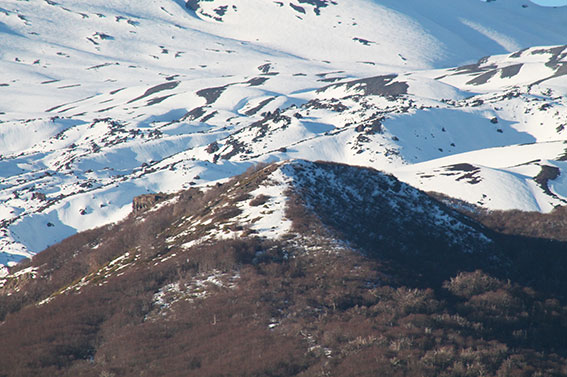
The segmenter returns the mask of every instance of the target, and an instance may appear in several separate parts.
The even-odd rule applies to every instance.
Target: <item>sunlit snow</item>
[[[521,209],[547,212],[567,201],[565,173],[548,183],[548,193],[533,180],[544,165],[565,171],[567,112],[567,49],[567,8],[548,8],[518,0],[488,2],[463,0],[346,0],[292,3],[257,0],[201,1],[195,12],[179,0],[135,1],[5,1],[0,10],[0,265],[12,264],[82,230],[118,221],[130,213],[133,196],[153,192],[171,192],[226,179],[259,162],[274,162],[293,158],[334,161],[383,169],[422,189],[445,193],[490,209]],[[253,229],[269,237],[282,235],[289,225],[283,216],[285,204],[281,183],[253,192],[270,196],[267,207],[243,207],[243,217],[259,218]],[[447,166],[467,163],[478,168],[471,179],[447,174]]]

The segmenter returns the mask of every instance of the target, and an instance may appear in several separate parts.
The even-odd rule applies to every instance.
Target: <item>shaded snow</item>
[[[302,2],[300,9],[260,0],[203,1],[196,14],[186,8],[184,1],[82,2],[67,0],[52,2],[6,0],[0,13],[0,196],[0,265],[12,264],[82,230],[118,221],[130,212],[132,197],[150,192],[172,192],[193,186],[204,186],[245,171],[251,164],[296,158],[333,161],[384,169],[423,189],[439,191],[491,208],[512,208],[548,211],[567,197],[563,174],[550,184],[551,197],[532,181],[543,161],[524,171],[517,165],[543,159],[563,170],[561,146],[567,121],[565,56],[560,47],[533,47],[565,44],[567,8],[523,7],[524,1],[412,0],[338,0],[318,9]],[[243,205],[242,221],[260,218],[251,227],[267,237],[283,235],[289,225],[283,216],[283,177],[274,178],[275,185],[262,188],[270,197],[266,208]],[[395,83],[407,87],[407,95],[374,94],[361,99],[361,87],[325,86],[396,73]],[[445,165],[467,162],[480,165],[483,182],[473,186],[443,175]],[[278,109],[292,121],[268,119]],[[486,55],[493,55],[466,69],[447,68],[469,64]],[[230,5],[221,17],[213,11],[221,5]],[[518,144],[535,143],[533,150]],[[507,160],[501,167],[493,161]]]

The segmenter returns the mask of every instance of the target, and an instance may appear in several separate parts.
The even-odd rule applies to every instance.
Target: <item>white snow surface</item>
[[[249,224],[250,228],[255,231],[258,236],[274,239],[280,237],[290,231],[291,227],[291,221],[285,217],[285,212],[287,196],[286,192],[290,187],[292,177],[286,176],[281,169],[277,169],[258,188],[250,193],[254,198],[250,201],[239,202],[242,213],[237,217],[237,221]],[[258,199],[261,195],[265,197],[265,203],[258,205],[250,205],[254,199]]]
[[[118,221],[130,213],[132,197],[149,192],[173,192],[193,185],[203,186],[245,171],[251,164],[296,158],[334,161],[383,169],[419,188],[441,192],[492,209],[519,209],[547,212],[567,199],[565,127],[567,120],[567,7],[543,7],[520,0],[495,1],[465,0],[368,0],[304,1],[222,0],[200,1],[196,13],[181,0],[91,1],[3,0],[0,6],[0,265],[10,265],[82,230]],[[246,207],[242,216],[259,219],[253,228],[271,238],[286,232],[282,183],[263,188],[271,209]],[[394,74],[388,85],[408,86],[394,96],[365,84],[340,85],[354,80]],[[547,191],[533,180],[544,166],[556,167],[562,174],[548,183]],[[466,163],[478,168],[478,180],[447,172],[447,166]]]

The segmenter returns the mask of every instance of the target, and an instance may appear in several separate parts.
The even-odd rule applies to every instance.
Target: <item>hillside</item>
[[[567,7],[547,8],[524,1],[433,0],[427,1],[358,0],[269,2],[257,0],[177,1],[90,1],[6,0],[0,10],[0,265],[12,265],[78,232],[113,223],[129,215],[133,197],[152,192],[165,193],[222,182],[258,163],[290,159],[325,160],[381,169],[418,188],[451,196],[488,210],[518,210],[548,213],[567,200],[564,176],[566,108],[565,95]]]
[[[564,323],[567,317],[564,243],[497,233],[387,174],[371,169],[324,162],[297,160],[255,167],[223,184],[217,184],[207,190],[193,188],[173,194],[152,194],[135,198],[132,212],[124,221],[77,234],[13,268],[0,291],[0,376],[48,375],[53,376],[222,376],[367,376],[564,375],[567,349]]]

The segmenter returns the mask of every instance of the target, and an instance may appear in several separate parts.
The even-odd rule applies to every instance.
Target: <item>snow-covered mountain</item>
[[[172,192],[192,186],[204,186],[242,172],[255,163],[294,158],[325,160],[367,166],[383,170],[420,189],[439,192],[491,209],[517,209],[547,212],[567,200],[565,175],[567,110],[567,7],[545,8],[526,1],[435,0],[429,1],[351,0],[243,1],[73,1],[5,0],[0,5],[0,264],[8,264],[40,251],[74,233],[122,219],[130,212],[133,197],[150,192]]]

